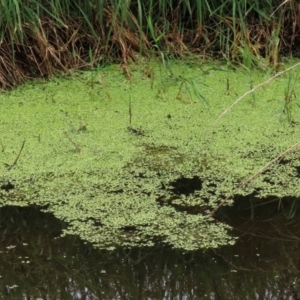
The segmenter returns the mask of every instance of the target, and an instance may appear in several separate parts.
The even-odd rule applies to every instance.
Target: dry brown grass
[[[17,14],[18,10],[6,10],[10,0],[4,0],[3,5],[0,10],[7,17],[2,19],[0,30],[3,37],[0,44],[0,89],[6,89],[21,83],[28,78],[40,76],[51,76],[60,72],[68,72],[69,68],[84,69],[97,65],[101,60],[118,61],[126,72],[128,62],[136,60],[136,52],[146,56],[168,53],[176,57],[183,56],[189,53],[201,53],[204,57],[208,54],[226,58],[239,63],[243,63],[242,51],[247,50],[254,66],[260,58],[265,58],[265,65],[277,68],[279,55],[298,51],[297,46],[300,41],[299,29],[300,25],[300,5],[295,1],[288,1],[280,7],[278,1],[268,0],[263,4],[257,1],[258,7],[250,6],[246,1],[242,3],[234,1],[221,4],[212,0],[209,7],[203,2],[196,3],[188,0],[175,2],[170,0],[150,1],[135,0],[126,2],[118,1],[108,1],[103,4],[91,2],[80,1],[73,7],[67,0],[61,1],[61,7],[55,12],[55,2],[50,0],[40,16],[36,14],[31,1],[12,2],[24,12]]]

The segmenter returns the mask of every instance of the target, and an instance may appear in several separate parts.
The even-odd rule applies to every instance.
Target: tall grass
[[[4,88],[23,81],[28,76],[50,75],[60,70],[67,71],[70,67],[87,68],[90,48],[96,60],[104,57],[127,64],[129,59],[135,59],[135,54],[139,52],[144,55],[170,53],[176,56],[181,56],[189,53],[214,54],[242,64],[246,54],[252,60],[246,64],[257,64],[263,56],[267,61],[266,65],[272,64],[276,67],[278,63],[278,56],[284,44],[289,51],[293,50],[292,44],[296,44],[298,38],[296,33],[300,24],[300,16],[295,2],[289,1],[282,5],[282,0],[269,0],[265,1],[251,0],[240,1],[236,0],[219,1],[167,0],[82,0],[75,1],[64,0],[2,0],[0,7],[0,54],[2,58],[0,62],[0,85]]]

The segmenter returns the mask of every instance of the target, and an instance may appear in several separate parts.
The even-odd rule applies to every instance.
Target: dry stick
[[[284,5],[288,3],[290,0],[286,0],[280,4],[275,10],[274,12],[273,10],[273,13],[269,16],[272,17],[275,13],[277,11],[278,11],[279,8]]]
[[[231,105],[224,111],[219,115],[219,116],[214,122],[211,127],[209,132],[211,132],[215,126],[223,116],[229,112],[234,106],[240,102],[243,98],[252,93],[256,90],[265,85],[266,85],[272,81],[276,78],[291,70],[296,67],[300,65],[300,62],[290,67],[285,70],[278,73],[264,82],[261,83],[255,86],[255,87],[248,91],[240,97]]]
[[[70,142],[71,143],[72,143],[78,153],[79,153],[81,152],[81,148],[69,137],[66,131],[64,131],[64,133],[67,138]]]
[[[216,213],[218,209],[224,205],[237,191],[244,187],[250,182],[267,169],[270,165],[279,160],[293,149],[300,145],[300,141],[290,147],[274,159],[272,160],[256,173],[251,176],[243,182],[228,196],[211,212],[209,214],[211,217]],[[290,67],[285,70],[278,73],[264,82],[260,84],[259,84],[247,92],[239,98],[230,106],[224,111],[223,111],[212,125],[211,128],[210,132],[212,131],[215,126],[223,116],[229,112],[236,104],[240,102],[243,98],[252,93],[259,88],[269,83],[276,78],[287,72],[300,65],[300,63],[298,63]]]
[[[13,164],[14,165],[16,165],[24,148],[24,147],[26,140],[24,140],[22,144],[21,148],[18,155],[15,160]]]
[[[24,148],[24,147],[26,140],[24,140],[22,144],[21,148],[15,160],[12,165],[8,166],[8,170],[12,169],[17,163]]]
[[[131,98],[130,96],[129,103],[129,124],[131,128],[132,122],[132,107]]]
[[[298,146],[300,146],[300,141],[297,142],[297,143],[291,146],[283,152],[278,156],[269,162],[262,168],[257,172],[244,181],[228,196],[211,212],[209,214],[210,217],[214,216],[214,215],[220,207],[224,205],[230,198],[232,198],[237,191],[245,187],[249,183],[261,174],[266,170],[267,170],[269,166],[275,162],[280,160],[281,159],[287,154],[292,151],[292,150]]]
[[[1,152],[4,152],[5,148],[5,147],[1,139],[0,140],[0,144],[2,149]]]

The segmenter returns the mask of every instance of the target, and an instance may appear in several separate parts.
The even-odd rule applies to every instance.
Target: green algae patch
[[[284,76],[244,100],[219,122],[212,132],[208,134],[211,124],[238,96],[250,89],[250,84],[257,84],[270,77],[268,73],[257,72],[231,71],[224,67],[197,66],[180,62],[170,62],[167,69],[153,62],[151,66],[153,77],[144,76],[148,65],[141,64],[132,67],[130,80],[126,79],[117,67],[112,66],[96,72],[76,73],[73,78],[63,77],[44,82],[30,82],[15,90],[0,95],[0,188],[0,205],[39,205],[70,225],[62,234],[75,234],[101,248],[149,246],[159,243],[186,250],[207,249],[235,243],[229,233],[230,227],[209,217],[209,213],[242,182],[291,145],[297,141],[299,134],[297,107],[293,109],[293,123],[286,122],[283,108],[284,94],[288,78]],[[299,154],[294,152],[275,164],[238,193],[242,195],[254,194],[261,199],[270,195],[299,197]],[[203,72],[203,67],[210,71]]]

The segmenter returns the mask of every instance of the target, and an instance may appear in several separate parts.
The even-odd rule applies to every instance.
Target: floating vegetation
[[[227,89],[229,73],[215,68],[199,79],[199,69],[190,67],[182,63],[174,63],[172,71],[178,78],[183,73],[187,79],[193,77],[193,84],[201,86],[201,93],[209,102],[209,109],[190,91],[188,104],[177,100],[178,92],[182,89],[180,81],[164,91],[164,98],[157,97],[159,88],[169,81],[169,71],[160,68],[154,62],[151,72],[160,72],[160,77],[150,84],[151,79],[143,75],[144,67],[132,73],[132,83],[125,79],[120,70],[104,68],[101,75],[106,85],[93,85],[94,97],[89,96],[90,87],[83,75],[71,80],[62,78],[51,80],[46,84],[30,82],[16,90],[0,95],[1,117],[0,206],[14,205],[19,206],[38,205],[68,224],[63,235],[75,234],[101,248],[112,249],[119,246],[128,247],[151,246],[158,243],[185,250],[206,249],[234,243],[234,238],[229,235],[230,227],[213,219],[209,214],[217,206],[243,181],[297,140],[300,129],[280,122],[277,112],[282,100],[282,91],[286,81],[278,81],[262,90],[257,90],[255,106],[246,101],[240,104],[216,125],[208,138],[207,133],[214,120],[234,99]],[[299,154],[290,152],[282,163],[276,163],[236,194],[245,195],[255,193],[262,198],[268,195],[299,197]],[[240,95],[247,90],[248,71],[230,72],[230,91]],[[134,123],[128,127],[128,103],[125,95],[129,91],[134,103]],[[265,74],[254,71],[251,78],[256,85]],[[54,102],[48,100],[55,90]],[[294,113],[293,122],[299,121]],[[278,100],[268,103],[269,98]],[[226,204],[232,204],[230,198]]]

